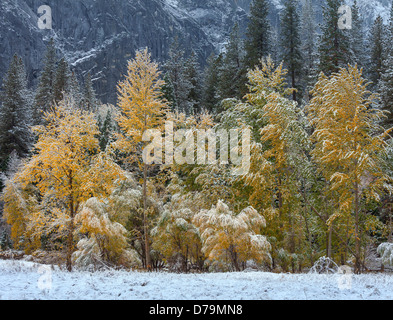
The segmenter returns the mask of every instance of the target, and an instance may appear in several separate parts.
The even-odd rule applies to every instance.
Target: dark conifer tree
[[[392,6],[389,23],[387,27],[386,37],[385,38],[383,52],[383,58],[381,76],[379,83],[379,88],[381,100],[382,108],[390,113],[387,116],[387,119],[383,122],[386,128],[393,128],[393,6]]]
[[[82,106],[82,95],[80,86],[75,72],[71,72],[70,80],[69,85],[69,93],[75,101],[75,105],[81,108]]]
[[[34,124],[42,124],[43,113],[49,111],[53,104],[55,100],[54,92],[54,88],[56,65],[56,51],[55,44],[53,39],[51,39],[48,44],[46,53],[44,61],[44,66],[43,70],[41,74],[39,84],[36,93],[33,114]]]
[[[98,106],[98,101],[97,99],[95,89],[94,91],[91,75],[92,74],[88,73],[85,79],[84,91],[82,100],[82,104],[84,109],[91,112],[95,112],[97,110]]]
[[[203,96],[203,105],[208,111],[213,113],[217,113],[217,108],[222,98],[220,94],[221,80],[220,75],[220,71],[222,70],[223,58],[222,53],[217,57],[213,54],[211,54],[207,61],[207,65],[205,69],[204,75]]]
[[[189,78],[186,74],[186,62],[184,50],[182,50],[179,43],[178,38],[176,38],[171,45],[169,52],[169,58],[166,62],[164,66],[165,72],[167,73],[171,83],[172,83],[175,100],[176,104],[175,109],[182,112],[191,113],[193,112],[193,103],[189,100],[189,96],[193,86]]]
[[[201,75],[200,66],[198,62],[197,57],[194,51],[193,51],[190,56],[185,62],[185,76],[187,80],[190,84],[190,88],[188,96],[188,100],[191,105],[190,107],[193,113],[195,114],[200,112],[202,107],[201,102],[202,91],[201,84]]]
[[[352,7],[352,27],[349,32],[350,40],[350,47],[352,56],[351,60],[351,64],[357,64],[359,68],[363,68],[366,65],[367,61],[365,46],[365,42],[363,21],[360,12],[358,5],[356,0],[355,1]]]
[[[0,167],[3,172],[7,167],[7,162],[9,157],[12,152],[16,152],[17,156],[22,158],[28,155],[32,143],[30,125],[31,115],[26,94],[27,90],[26,86],[27,82],[23,64],[20,58],[16,55],[13,56],[8,72],[3,82],[1,96],[0,119]]]
[[[382,16],[378,16],[374,22],[371,30],[370,35],[369,43],[371,52],[370,53],[370,62],[368,72],[370,79],[373,83],[374,89],[378,84],[381,77],[383,60],[383,48],[384,28]]]
[[[246,56],[245,58],[246,66],[251,69],[260,62],[260,59],[270,54],[271,48],[270,40],[271,36],[271,27],[270,22],[268,18],[269,10],[269,4],[267,0],[253,0],[250,9],[250,21],[247,29],[245,46]]]
[[[168,73],[165,73],[163,78],[164,84],[161,89],[162,93],[162,98],[166,100],[171,110],[174,111],[176,104],[173,85],[169,76]]]
[[[302,43],[301,48],[303,64],[303,77],[302,86],[304,87],[304,91],[303,97],[307,103],[309,99],[309,92],[315,84],[317,80],[318,76],[318,60],[317,39],[317,35],[315,15],[315,11],[311,0],[305,0],[302,7],[301,20],[301,41]]]
[[[246,86],[247,80],[244,65],[243,51],[241,39],[240,37],[238,24],[236,23],[231,33],[229,41],[226,47],[226,51],[223,60],[220,77],[220,90],[222,98],[236,98],[241,99],[246,92]]]
[[[55,102],[57,103],[62,100],[63,100],[64,96],[64,93],[69,93],[70,89],[71,73],[68,63],[65,58],[62,58],[59,62],[57,68],[54,81],[53,92]]]
[[[333,73],[338,72],[339,68],[348,66],[347,65],[350,61],[351,57],[349,41],[347,30],[340,29],[339,24],[340,15],[339,13],[339,9],[342,4],[342,0],[327,0],[326,5],[323,9],[324,24],[321,26],[322,32],[319,49],[320,61],[319,69],[327,75],[331,75]]]
[[[106,116],[104,120],[103,121],[99,115],[98,120],[98,124],[100,133],[99,138],[99,144],[102,151],[105,151],[107,146],[110,142],[111,135],[114,129],[113,126],[113,122],[112,115],[110,110],[108,110]]]
[[[290,80],[290,86],[297,90],[293,92],[293,100],[297,100],[298,92],[302,92],[300,86],[303,66],[303,62],[301,50],[300,27],[300,19],[297,10],[297,0],[287,0],[281,18],[281,36],[282,58],[285,66],[288,71],[288,75]]]

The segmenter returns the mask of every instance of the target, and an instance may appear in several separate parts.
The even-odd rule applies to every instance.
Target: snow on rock
[[[57,268],[24,261],[8,261],[0,261],[0,300],[34,299],[53,300],[65,299],[70,300],[201,300],[306,300],[320,299],[325,300],[388,300],[393,299],[393,276],[386,274],[348,275],[330,274],[277,274],[261,272],[220,273],[200,274],[143,273],[139,272],[116,271],[110,270],[93,273],[77,271],[70,273]]]

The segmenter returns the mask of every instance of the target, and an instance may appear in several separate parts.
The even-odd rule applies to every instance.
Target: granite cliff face
[[[148,46],[155,60],[164,61],[167,57],[168,49],[175,36],[179,37],[180,42],[188,52],[195,50],[202,64],[213,51],[222,51],[234,23],[238,22],[241,32],[245,32],[248,21],[249,6],[252,0],[43,0],[0,0],[0,83],[6,71],[12,56],[15,52],[23,58],[29,75],[30,85],[36,85],[45,51],[46,43],[52,36],[55,40],[59,54],[64,55],[81,78],[89,71],[92,75],[94,85],[100,99],[104,102],[116,103],[116,85],[126,68],[127,60],[133,57],[135,50]],[[373,0],[374,5],[370,6],[370,1],[357,0],[370,21],[378,12],[385,16],[389,13],[388,0]],[[52,30],[40,30],[37,25],[38,17],[37,9],[42,5],[49,5],[52,10],[53,23]],[[270,0],[270,17],[273,25],[278,26],[278,15],[284,0]],[[313,0],[320,20],[320,8],[324,0]]]
[[[54,37],[59,53],[66,57],[76,72],[81,76],[91,71],[96,91],[103,102],[115,102],[115,87],[121,75],[125,70],[127,60],[133,57],[135,50],[147,46],[156,60],[161,61],[165,60],[171,42],[177,35],[183,46],[189,50],[194,49],[202,62],[214,50],[214,46],[196,21],[171,7],[166,2],[159,0],[51,0],[43,2],[42,0],[2,0],[0,6],[0,76],[5,75],[10,59],[14,53],[20,54],[25,62],[32,83],[35,84],[41,68],[41,60],[45,51],[45,44],[48,39]],[[43,3],[52,7],[53,26],[52,30],[39,30],[37,23],[38,19],[37,10]]]

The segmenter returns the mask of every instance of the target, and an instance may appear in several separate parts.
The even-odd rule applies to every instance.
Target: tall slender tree
[[[94,91],[91,75],[89,72],[86,76],[84,85],[84,89],[82,101],[83,108],[88,111],[93,112],[97,110],[98,106],[98,101],[97,99],[95,89]]]
[[[192,89],[192,84],[189,79],[186,75],[186,63],[185,54],[183,50],[181,49],[178,38],[176,38],[171,45],[169,52],[169,59],[165,62],[164,68],[167,73],[172,84],[175,99],[176,109],[183,112],[191,113],[193,104],[189,99],[190,93]]]
[[[161,79],[157,64],[151,61],[151,57],[146,47],[143,51],[137,51],[136,56],[134,60],[129,61],[127,74],[125,79],[119,83],[118,90],[118,104],[121,112],[117,120],[122,133],[119,135],[119,139],[115,143],[115,147],[121,150],[127,154],[134,152],[131,156],[138,162],[143,170],[143,206],[142,210],[145,242],[146,268],[151,269],[150,243],[147,217],[149,209],[147,205],[147,194],[148,164],[146,159],[135,158],[136,152],[140,147],[144,150],[145,144],[143,140],[143,136],[147,130],[157,128],[161,123],[167,107],[166,103],[162,99],[162,87],[164,83]]]
[[[352,64],[357,64],[362,69],[366,64],[366,53],[365,46],[364,29],[362,17],[356,0],[355,0],[352,9],[352,27],[349,32],[350,46],[352,56],[351,61]]]
[[[69,86],[69,95],[73,97],[76,106],[81,107],[82,103],[82,94],[79,82],[75,72],[73,71],[72,70],[71,74]]]
[[[393,127],[393,43],[393,7],[392,5],[391,13],[387,30],[384,43],[384,47],[383,56],[381,77],[379,83],[379,89],[381,98],[382,108],[389,112],[388,116],[384,123],[387,128]]]
[[[322,33],[320,40],[319,50],[320,60],[319,69],[326,74],[329,75],[338,71],[340,67],[345,67],[350,61],[350,48],[349,44],[350,42],[348,38],[347,30],[341,30],[339,26],[339,9],[342,4],[342,0],[327,0],[326,5],[323,9],[323,14],[324,22],[321,27]]]
[[[56,70],[53,88],[54,101],[57,103],[63,99],[64,97],[64,93],[69,93],[70,89],[71,72],[69,68],[69,66],[67,60],[63,57],[59,62]]]
[[[205,107],[209,112],[213,113],[217,113],[218,106],[221,99],[220,90],[220,86],[221,77],[219,76],[222,66],[223,54],[216,56],[212,53],[208,59],[204,74],[203,93],[203,103]]]
[[[260,62],[260,59],[270,54],[271,46],[271,25],[268,17],[269,11],[269,4],[267,0],[253,0],[250,7],[250,20],[247,31],[246,36],[245,46],[246,54],[245,62],[247,67],[251,69]]]
[[[26,75],[22,61],[17,55],[13,55],[8,72],[3,82],[0,98],[2,103],[0,109],[0,166],[1,170],[6,170],[8,158],[14,150],[20,158],[27,157],[31,145],[30,116],[30,110],[27,99]]]
[[[245,84],[247,81],[245,70],[243,64],[244,64],[242,43],[239,32],[239,27],[237,23],[233,27],[230,37],[229,41],[227,45],[220,76],[220,90],[222,98],[236,98],[241,99],[244,95],[246,91]]]
[[[162,86],[162,90],[163,98],[168,104],[171,110],[174,110],[176,106],[176,100],[174,94],[174,88],[169,75],[168,73],[165,73],[163,77],[164,85]]]
[[[294,88],[292,96],[293,100],[297,101],[298,92],[301,92],[300,87],[301,77],[303,62],[301,50],[300,27],[300,19],[297,10],[297,0],[287,0],[281,16],[281,37],[282,57],[290,79],[290,84],[292,88]]]
[[[309,92],[317,80],[318,55],[317,44],[317,36],[315,16],[315,11],[311,0],[305,0],[305,1],[302,7],[301,18],[301,50],[303,61],[303,85],[305,89],[305,99],[308,100]]]
[[[34,124],[41,124],[42,122],[44,112],[49,111],[54,102],[55,98],[54,93],[54,88],[56,65],[56,52],[55,43],[52,37],[47,45],[47,49],[44,61],[44,66],[43,70],[41,74],[39,84],[36,93],[34,106],[34,110],[33,114]]]
[[[190,56],[185,62],[185,77],[191,85],[190,90],[188,96],[188,100],[191,105],[190,108],[191,112],[195,114],[200,112],[202,107],[201,104],[202,95],[201,80],[201,75],[200,66],[197,57],[196,53],[193,51]]]
[[[313,98],[307,108],[310,121],[315,130],[311,138],[315,143],[312,155],[320,170],[329,184],[326,197],[335,197],[337,206],[327,222],[331,226],[337,220],[349,222],[352,218],[355,249],[355,273],[361,272],[363,258],[362,241],[366,211],[364,206],[369,201],[379,201],[380,195],[384,188],[390,189],[388,183],[392,179],[382,170],[387,148],[386,139],[387,133],[378,123],[383,116],[383,112],[373,106],[375,97],[367,89],[367,84],[361,73],[356,66],[349,66],[347,70],[343,68],[329,78],[322,73],[313,91]],[[342,243],[347,247],[350,242],[348,238]]]
[[[371,29],[369,39],[369,44],[371,52],[370,53],[370,63],[368,68],[368,72],[370,79],[373,83],[374,89],[378,84],[381,77],[382,70],[383,56],[383,49],[384,29],[383,20],[380,14],[375,20]]]

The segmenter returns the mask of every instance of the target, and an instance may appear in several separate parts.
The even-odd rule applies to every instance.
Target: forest
[[[339,28],[341,0],[328,0],[323,10],[323,24],[316,28],[312,0],[306,0],[302,6],[295,0],[287,0],[280,16],[280,34],[274,37],[268,17],[267,0],[254,0],[250,9],[250,22],[245,36],[240,35],[236,23],[223,53],[211,55],[205,65],[201,66],[194,51],[187,54],[177,38],[173,39],[168,60],[160,64],[153,60],[148,48],[140,48],[128,62],[127,71],[118,81],[116,105],[101,104],[94,89],[94,79],[87,73],[82,79],[56,49],[54,38],[48,42],[37,88],[30,86],[22,60],[16,53],[12,58],[0,92],[0,122],[1,218],[5,226],[0,234],[0,250],[19,250],[29,255],[50,257],[50,261],[71,271],[75,268],[120,268],[140,270],[168,270],[174,272],[217,272],[240,271],[250,268],[272,272],[299,273],[309,269],[322,257],[328,257],[338,265],[349,265],[356,274],[374,270],[368,265],[369,256],[382,256],[382,267],[393,266],[392,215],[393,195],[393,143],[391,132],[393,119],[393,8],[387,25],[379,16],[369,31],[365,29],[356,1],[352,7],[352,28]],[[160,130],[163,134],[168,121],[194,139],[198,130],[218,130],[247,129],[251,133],[249,170],[237,175],[232,174],[234,163],[215,161],[204,164],[176,163],[166,154],[164,164],[148,163],[143,155],[147,144],[144,134],[147,130]],[[175,139],[175,146],[184,151],[189,145]],[[191,151],[196,159],[199,155],[195,149]]]

